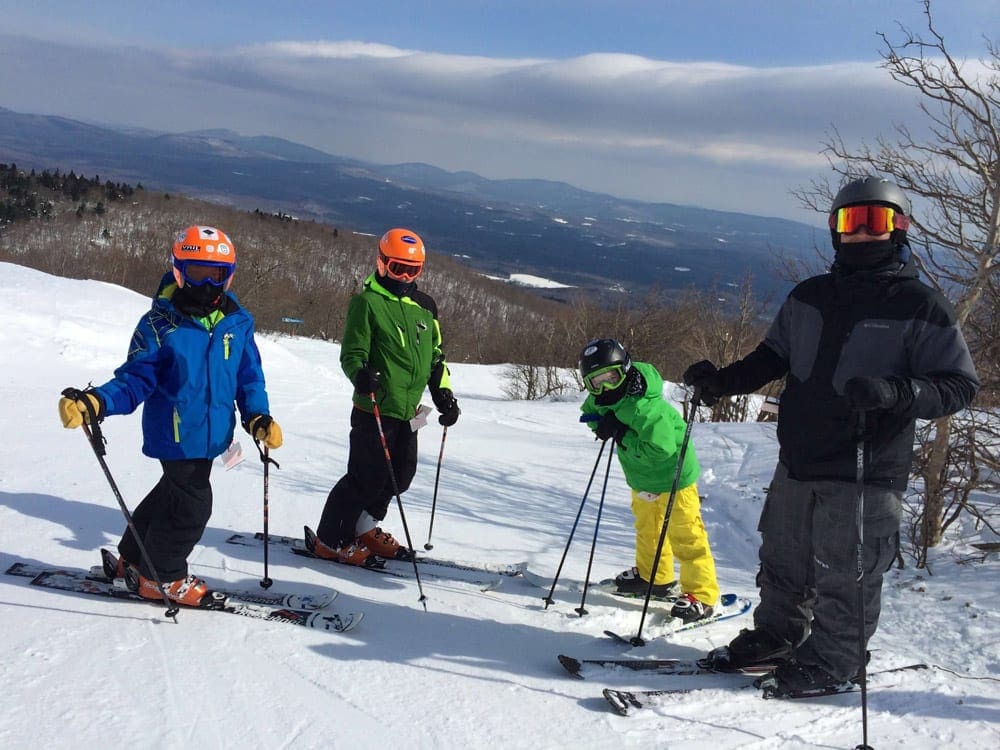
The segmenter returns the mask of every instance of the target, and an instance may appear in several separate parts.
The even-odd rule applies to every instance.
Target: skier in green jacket
[[[362,566],[378,565],[378,558],[409,559],[413,553],[378,526],[385,518],[394,491],[374,413],[373,396],[377,406],[399,493],[407,491],[415,473],[418,455],[417,434],[409,422],[416,416],[425,388],[429,388],[442,426],[455,425],[461,411],[451,389],[449,374],[441,348],[441,334],[434,300],[415,286],[426,259],[422,238],[408,229],[396,228],[384,233],[379,242],[376,272],[365,279],[363,291],[351,298],[346,317],[340,360],[343,371],[355,386],[347,472],[329,493],[316,534],[306,529],[306,545],[319,557]]]
[[[687,427],[680,413],[663,399],[663,378],[652,364],[632,361],[622,344],[613,339],[595,339],[585,346],[579,358],[579,371],[589,394],[580,410],[596,419],[586,420],[600,440],[613,439],[618,447],[618,458],[629,487],[636,531],[635,566],[618,575],[615,580],[619,593],[646,595],[677,465],[680,445]],[[700,500],[696,484],[699,468],[693,447],[688,445],[651,594],[661,599],[679,594],[671,610],[671,616],[688,623],[713,616],[720,594],[712,553],[700,513]],[[674,579],[674,557],[679,563],[679,582]]]

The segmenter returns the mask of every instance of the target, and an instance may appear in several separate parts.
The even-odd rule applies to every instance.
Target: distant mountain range
[[[750,270],[756,293],[782,297],[790,285],[773,273],[776,255],[811,259],[816,245],[826,241],[817,228],[788,220],[668,204],[628,200],[581,190],[564,183],[544,180],[490,180],[469,172],[449,172],[421,163],[379,165],[333,155],[276,137],[242,135],[221,129],[173,134],[112,126],[99,126],[59,117],[23,114],[0,108],[0,161],[35,168],[58,168],[170,192],[181,192],[246,208],[276,211],[373,234],[401,224],[419,231],[432,250],[457,256],[473,268],[492,275],[533,274],[603,294],[609,289],[639,294],[653,286],[671,290],[686,288],[714,289],[729,298]],[[549,288],[546,296],[559,296]]]

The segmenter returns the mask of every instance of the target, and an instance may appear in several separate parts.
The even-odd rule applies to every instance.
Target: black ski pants
[[[212,461],[208,459],[161,461],[163,474],[159,481],[132,512],[133,522],[161,582],[178,580],[187,576],[187,558],[204,533],[212,511],[212,489],[210,483]],[[137,566],[144,577],[153,578],[153,572],[149,569],[130,528],[127,527],[117,548],[124,559]]]
[[[805,664],[819,665],[839,680],[854,678],[860,668],[858,643],[859,631],[857,556],[858,531],[856,521],[857,485],[849,481],[798,481],[789,477],[785,466],[778,463],[758,526],[761,535],[759,584],[761,601],[754,613],[755,626],[796,645],[792,656]],[[867,485],[864,489],[863,593],[865,604],[865,644],[876,631],[880,613],[883,575],[890,568],[898,551],[901,513],[901,492]]]
[[[316,534],[327,546],[336,547],[352,542],[356,537],[356,524],[363,510],[381,522],[385,517],[394,492],[374,414],[355,407],[351,415],[351,426],[347,472],[329,492]],[[417,433],[412,430],[408,421],[381,415],[382,427],[390,453],[392,466],[399,492],[404,492],[409,488],[416,471],[418,456]]]

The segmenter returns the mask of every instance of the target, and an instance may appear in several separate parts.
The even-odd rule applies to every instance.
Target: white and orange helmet
[[[195,225],[187,228],[178,234],[173,245],[173,273],[179,287],[187,285],[200,286],[207,283],[228,290],[232,282],[236,264],[235,248],[229,237],[222,231],[213,227]]]

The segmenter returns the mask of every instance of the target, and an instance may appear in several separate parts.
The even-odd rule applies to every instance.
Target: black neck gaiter
[[[197,318],[206,317],[220,308],[226,296],[224,289],[206,283],[199,286],[186,285],[176,290],[171,299],[175,307],[183,314]]]
[[[408,294],[414,286],[414,282],[406,282],[393,279],[387,276],[377,275],[378,282],[381,286],[392,294],[398,297],[402,297]]]
[[[897,254],[897,248],[891,239],[854,243],[841,242],[836,254],[836,261],[842,266],[850,270],[867,270],[883,266],[891,262]]]

